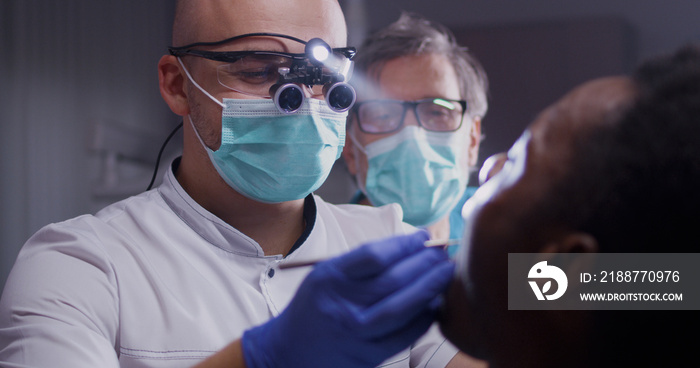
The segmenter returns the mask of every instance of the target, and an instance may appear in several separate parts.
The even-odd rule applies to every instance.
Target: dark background
[[[0,0],[0,8],[0,156],[0,286],[4,281],[22,243],[41,226],[86,213],[93,213],[111,202],[144,190],[150,180],[157,151],[168,133],[179,122],[162,100],[158,91],[156,65],[169,43],[174,0],[128,0],[108,2],[89,0]],[[695,0],[582,0],[429,0],[341,0],[348,21],[350,44],[358,46],[366,34],[397,19],[402,10],[414,11],[448,26],[484,65],[491,82],[490,107],[482,125],[485,136],[480,156],[482,162],[488,155],[507,149],[538,112],[580,82],[600,76],[627,72],[643,58],[674,49],[687,42],[700,41],[700,4]],[[354,189],[341,160],[319,192],[326,200],[338,203],[346,201]],[[179,147],[176,139],[165,152],[164,166],[177,154]]]

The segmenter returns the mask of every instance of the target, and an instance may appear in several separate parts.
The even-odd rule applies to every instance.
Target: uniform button
[[[275,270],[271,268],[268,273],[269,278],[272,278],[274,276],[275,272]]]

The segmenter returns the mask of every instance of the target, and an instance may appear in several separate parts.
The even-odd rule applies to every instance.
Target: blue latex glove
[[[289,306],[277,317],[244,333],[242,343],[247,368],[320,367],[374,367],[391,356],[406,348],[426,332],[433,321],[441,300],[440,295],[448,286],[455,268],[442,249],[424,247],[423,242],[429,238],[424,231],[408,236],[395,237],[367,244],[342,256],[318,264],[303,282]]]

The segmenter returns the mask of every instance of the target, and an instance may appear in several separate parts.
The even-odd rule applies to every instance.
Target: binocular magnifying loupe
[[[339,82],[331,85],[324,86],[324,94],[326,102],[331,109],[332,110],[338,112],[344,112],[349,110],[354,104],[356,100],[356,94],[354,88],[348,84],[343,82]]]
[[[322,92],[330,109],[336,112],[346,112],[354,105],[356,98],[355,89],[346,82],[352,70],[352,61],[337,56],[326,42],[318,38],[314,38],[306,43],[305,50],[306,60],[297,60],[288,68],[280,68],[279,72],[280,76],[278,82],[270,88],[270,95],[278,109],[283,113],[294,113],[300,108],[306,97],[302,85],[308,86],[310,90],[314,86],[323,85]]]
[[[301,107],[306,97],[303,89],[297,84],[289,83],[277,84],[272,87],[270,94],[275,104],[280,111],[284,113],[294,113]],[[356,98],[355,89],[348,84],[343,82],[324,85],[323,92],[326,102],[330,109],[339,113],[347,111],[354,105]]]

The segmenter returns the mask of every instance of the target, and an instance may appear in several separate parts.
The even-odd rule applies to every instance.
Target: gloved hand
[[[411,235],[391,238],[366,244],[346,254],[318,264],[303,282],[289,306],[277,317],[244,333],[242,343],[247,368],[320,367],[373,367],[407,347],[427,331],[433,320],[440,303],[440,296],[450,282],[454,268],[443,249],[425,247],[422,243],[429,238],[424,231]]]

